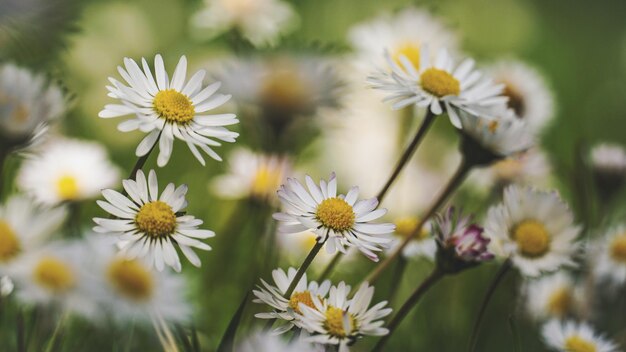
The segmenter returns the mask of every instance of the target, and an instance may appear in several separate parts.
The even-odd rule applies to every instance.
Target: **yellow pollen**
[[[620,235],[613,239],[610,250],[611,252],[611,257],[616,261],[626,264],[626,233]]]
[[[523,95],[516,90],[509,84],[506,82],[502,82],[506,85],[502,94],[508,98],[507,104],[509,108],[513,110],[518,118],[522,118],[526,110],[526,106],[525,101]]]
[[[329,335],[340,338],[344,338],[348,335],[352,333],[355,328],[355,320],[353,316],[349,313],[342,310],[336,307],[329,306],[325,314],[326,319],[324,323],[324,326],[328,332]],[[350,327],[350,331],[346,332],[344,328],[344,314],[348,315],[348,318]]]
[[[12,259],[20,252],[21,248],[21,244],[17,236],[8,223],[0,219],[0,263],[7,262]]]
[[[492,134],[496,132],[499,125],[499,122],[494,120],[494,121],[489,122],[488,127],[489,130]]]
[[[551,239],[549,234],[543,224],[534,220],[525,220],[514,227],[512,237],[516,241],[520,253],[524,256],[531,258],[541,257],[543,255],[549,250]]]
[[[460,85],[459,81],[446,71],[435,68],[429,68],[420,75],[421,87],[426,91],[440,98],[445,96],[454,95],[459,95],[460,91]]]
[[[404,238],[408,237],[414,232],[420,221],[417,217],[405,217],[404,218],[400,218],[395,221],[396,228],[395,233]],[[418,235],[414,239],[419,241],[429,238],[429,233],[423,226]]]
[[[565,352],[597,352],[597,348],[596,348],[595,344],[582,338],[578,336],[574,335],[575,336],[568,337],[565,342]]]
[[[141,301],[149,299],[152,295],[154,290],[154,282],[151,273],[141,264],[135,260],[127,260],[119,258],[113,261],[109,266],[107,270],[107,277],[110,281],[117,292],[135,301]]]
[[[52,256],[48,256],[41,259],[34,269],[33,275],[36,282],[47,289],[56,293],[62,293],[72,288],[75,284],[75,276],[71,267],[61,260]]]
[[[135,222],[140,231],[153,238],[159,238],[168,236],[174,233],[177,223],[176,216],[171,207],[167,203],[160,201],[154,201],[145,204],[141,207],[135,218]]]
[[[262,165],[257,169],[256,173],[252,182],[251,191],[252,195],[259,196],[266,196],[275,193],[276,189],[279,187],[282,180],[282,173],[280,168],[272,168],[268,165]]]
[[[185,95],[173,89],[166,89],[158,92],[153,101],[153,105],[155,110],[159,116],[170,122],[181,124],[185,124],[191,121],[195,115],[195,109],[190,99]]]
[[[73,200],[79,197],[79,188],[75,177],[70,175],[64,175],[58,179],[56,183],[57,189],[57,193],[60,198],[64,200]]]
[[[318,205],[315,216],[321,222],[324,227],[329,228],[338,232],[348,231],[355,223],[355,214],[352,207],[344,200],[340,198],[327,198]]]
[[[406,42],[399,46],[396,50],[392,58],[393,58],[394,62],[399,65],[403,65],[400,59],[401,56],[405,56],[408,60],[413,66],[417,70],[419,70],[420,62],[420,51],[419,46],[415,44],[410,42]]]
[[[569,290],[565,287],[561,287],[554,291],[550,296],[548,300],[548,310],[550,314],[559,317],[565,317],[570,310],[573,302],[573,298]]]
[[[309,291],[305,291],[301,292],[296,292],[292,294],[289,303],[289,307],[299,314],[303,314],[302,313],[299,308],[299,304],[301,303],[311,308],[315,308],[311,295]]]

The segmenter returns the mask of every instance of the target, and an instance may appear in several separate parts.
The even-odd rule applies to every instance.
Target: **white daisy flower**
[[[192,17],[192,24],[199,29],[209,29],[211,37],[232,29],[236,29],[248,40],[256,46],[275,45],[281,35],[285,34],[294,28],[298,21],[297,15],[289,3],[279,0],[204,0],[204,7]]]
[[[597,334],[587,323],[576,323],[572,321],[559,322],[558,320],[552,320],[544,325],[542,329],[542,334],[545,341],[548,346],[557,351],[564,352],[618,352],[619,350],[616,344],[602,336]]]
[[[582,293],[575,283],[571,276],[561,271],[557,273],[537,279],[528,281],[525,286],[526,298],[526,306],[529,313],[533,318],[540,320],[551,318],[561,319],[565,318],[578,311]]]
[[[105,188],[112,187],[119,182],[120,176],[119,169],[109,161],[106,149],[98,143],[72,139],[55,139],[44,145],[41,152],[25,161],[20,168],[17,178],[18,186],[24,191],[30,194],[38,201],[45,204],[55,204],[66,201],[79,201],[94,198]]]
[[[431,261],[434,261],[437,250],[437,246],[435,238],[431,236],[430,225],[428,222],[422,229],[419,234],[412,239],[403,249],[402,254],[405,258],[412,258],[416,259],[421,258],[425,258]],[[404,239],[413,234],[419,222],[419,218],[412,216],[414,217],[405,217],[397,218],[394,222],[396,228],[394,234],[395,240],[394,245],[390,248],[390,252],[394,250],[396,246],[395,245],[399,245]]]
[[[400,64],[396,63],[388,52],[384,53],[388,64],[392,70],[380,69],[368,78],[373,88],[387,91],[388,95],[383,101],[393,101],[392,109],[399,109],[412,105],[428,108],[435,116],[447,112],[453,125],[461,129],[461,121],[453,107],[475,114],[486,114],[490,108],[506,103],[507,98],[501,95],[504,86],[495,84],[488,79],[482,78],[482,74],[478,71],[473,69],[474,61],[468,58],[457,66],[446,50],[440,50],[433,62],[430,57],[428,46],[422,46],[421,51],[419,69],[416,69],[406,56],[400,55]]]
[[[249,336],[235,348],[235,352],[323,352],[324,349],[303,341],[299,339],[295,341],[286,341],[276,334],[257,331]]]
[[[603,143],[593,147],[591,151],[591,160],[592,166],[596,169],[623,175],[626,173],[626,151],[621,145],[608,143]]]
[[[56,232],[61,228],[66,216],[66,211],[64,207],[50,208],[37,206],[31,199],[20,195],[14,195],[7,200],[5,204],[0,206],[0,274],[6,274],[8,268],[18,259],[23,255],[28,253],[41,246]]]
[[[255,317],[263,319],[278,319],[287,323],[274,330],[277,333],[283,333],[291,329],[294,325],[302,328],[297,315],[301,314],[300,303],[310,307],[314,307],[313,298],[325,299],[331,286],[330,281],[326,280],[320,284],[314,281],[307,282],[306,272],[302,277],[293,291],[289,299],[284,297],[297,272],[296,268],[289,268],[286,274],[282,269],[277,269],[272,271],[274,286],[261,279],[262,286],[258,286],[258,290],[253,290],[253,294],[257,297],[254,301],[256,303],[266,304],[273,308],[273,312],[255,314]]]
[[[139,169],[135,180],[130,179],[122,181],[127,197],[112,189],[103,190],[102,194],[107,201],[97,201],[98,205],[117,219],[93,218],[97,225],[93,230],[99,233],[113,234],[119,236],[118,246],[122,254],[132,259],[145,257],[150,265],[162,271],[165,263],[180,273],[181,265],[176,246],[195,267],[200,267],[201,263],[199,258],[192,248],[209,251],[211,247],[199,240],[215,236],[214,231],[197,229],[204,221],[183,213],[187,205],[185,197],[188,190],[186,184],[175,188],[174,183],[169,183],[159,196],[157,176],[154,170],[150,170],[147,181],[143,172]]]
[[[428,45],[432,52],[437,52],[444,47],[455,52],[457,45],[457,38],[441,20],[422,10],[410,7],[394,14],[385,14],[367,22],[358,24],[349,30],[348,40],[355,49],[360,61],[369,63],[375,62],[380,66],[387,64],[380,59],[380,55],[385,49],[389,50],[391,56],[396,64],[401,65],[400,57],[404,55],[416,70],[420,68],[421,49],[424,45]]]
[[[596,244],[592,262],[592,266],[595,274],[601,279],[612,283],[617,286],[624,286],[626,283],[626,225],[620,224],[607,232],[605,236]]]
[[[313,298],[314,308],[310,307],[301,303],[300,307],[302,314],[300,319],[304,329],[308,330],[312,335],[303,340],[326,345],[339,345],[339,351],[349,351],[348,346],[355,342],[360,336],[382,336],[388,334],[388,329],[382,327],[384,323],[381,319],[391,313],[392,308],[384,308],[387,302],[383,301],[369,308],[374,292],[374,287],[364,282],[350,300],[348,296],[351,288],[343,282],[336,286],[331,287],[328,299],[322,300],[316,297]]]
[[[225,198],[232,198],[237,199],[246,197],[250,197],[258,200],[274,202],[277,200],[276,195],[276,189],[283,183],[286,176],[290,174],[291,164],[287,157],[276,155],[259,154],[244,148],[238,148],[233,151],[228,159],[229,167],[229,174],[218,176],[211,183],[211,188],[216,195]]]
[[[359,192],[358,187],[351,188],[347,195],[337,195],[337,182],[333,172],[328,182],[321,180],[319,186],[315,184],[310,176],[306,176],[307,191],[297,179],[287,178],[287,185],[282,185],[278,192],[284,208],[283,212],[275,213],[273,217],[280,222],[278,231],[282,233],[297,233],[309,230],[315,232],[318,236],[317,241],[325,243],[326,251],[331,254],[338,251],[346,254],[346,247],[356,247],[365,255],[373,261],[379,261],[375,252],[387,247],[391,240],[388,235],[394,230],[395,226],[389,223],[369,223],[387,214],[385,209],[376,209],[378,202],[376,198],[357,201]]]
[[[10,64],[0,65],[0,146],[7,147],[11,149],[24,147],[33,142],[45,131],[47,123],[57,119],[64,111],[65,100],[61,91],[57,86],[47,83],[43,76],[34,74],[29,71]]]
[[[149,134],[137,145],[136,154],[139,157],[146,155],[158,141],[159,147],[158,166],[166,166],[172,153],[174,138],[184,141],[201,164],[205,166],[205,161],[198,149],[199,148],[215,160],[222,160],[212,148],[221,145],[216,139],[226,142],[234,142],[238,134],[223,127],[239,123],[235,115],[230,113],[220,114],[207,114],[207,112],[219,107],[230,99],[230,95],[215,94],[222,83],[215,82],[203,88],[204,69],[197,71],[186,84],[187,58],[182,55],[170,81],[164,66],[162,56],[157,54],[155,58],[155,76],[151,72],[147,62],[142,58],[143,71],[135,61],[129,58],[124,59],[125,69],[118,65],[118,71],[129,86],[113,78],[109,78],[112,85],[107,87],[110,97],[121,100],[121,104],[107,104],[99,114],[100,118],[110,118],[134,114],[134,117],[119,124],[118,129],[123,132],[138,130]]]
[[[533,131],[538,132],[547,125],[554,116],[554,98],[544,79],[538,71],[521,62],[513,61],[503,61],[495,64],[486,70],[495,83],[504,84],[504,90],[502,94],[508,98],[507,106],[513,110],[517,118],[524,120]]]
[[[502,203],[489,209],[485,227],[485,235],[490,238],[489,251],[500,257],[510,258],[512,262],[525,276],[537,276],[544,272],[552,272],[564,265],[575,265],[572,258],[579,246],[575,241],[580,231],[580,227],[575,225],[572,212],[556,192],[548,192],[514,186],[510,186],[505,189]]]

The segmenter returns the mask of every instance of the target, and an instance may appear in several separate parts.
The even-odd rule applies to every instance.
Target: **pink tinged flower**
[[[466,228],[464,233],[453,239],[457,256],[467,261],[479,261],[479,262],[493,259],[494,255],[487,250],[490,239],[483,236],[484,229],[481,227],[473,224]]]

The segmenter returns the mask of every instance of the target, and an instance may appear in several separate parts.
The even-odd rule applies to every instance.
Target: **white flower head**
[[[159,195],[157,176],[155,170],[150,170],[148,179],[140,169],[135,180],[122,180],[124,189],[128,196],[111,189],[103,190],[102,194],[107,201],[97,201],[98,205],[116,218],[112,219],[100,218],[94,218],[94,222],[98,225],[93,228],[95,232],[115,235],[119,237],[118,245],[123,255],[130,259],[144,258],[161,272],[166,264],[178,272],[182,269],[176,246],[194,266],[200,267],[201,263],[199,258],[192,248],[209,251],[211,247],[199,240],[216,236],[213,231],[197,228],[204,222],[191,215],[180,213],[187,207],[186,194],[188,189],[186,185],[175,187],[173,183],[169,183]]]
[[[563,271],[560,271],[554,274],[536,279],[529,280],[525,285],[526,301],[527,309],[530,315],[534,318],[540,320],[551,318],[561,319],[578,312],[582,298],[582,292],[576,284],[571,276]]]
[[[276,333],[282,333],[288,331],[294,326],[302,327],[299,320],[299,314],[301,314],[300,303],[310,307],[314,307],[313,298],[325,299],[331,286],[330,281],[326,280],[320,284],[314,281],[307,281],[306,272],[302,277],[289,298],[284,297],[297,272],[296,268],[289,268],[286,274],[282,269],[277,269],[272,271],[274,286],[261,279],[262,286],[258,286],[258,289],[252,291],[256,298],[254,302],[268,305],[274,310],[267,313],[261,313],[254,315],[258,318],[265,319],[278,319],[286,323],[275,330]]]
[[[430,222],[427,222],[416,236],[403,248],[402,255],[406,258],[411,258],[415,259],[424,258],[434,262],[437,246],[435,238],[432,235],[430,228]],[[404,239],[413,234],[419,222],[419,218],[412,216],[411,216],[397,218],[394,222],[396,228],[394,234],[395,241],[390,249],[388,250],[393,251]]]
[[[601,143],[601,144],[594,146],[591,151],[591,161],[592,165],[595,169],[622,175],[626,174],[626,150],[621,145],[608,143]]]
[[[557,320],[552,320],[543,326],[542,331],[543,338],[548,346],[557,351],[564,352],[619,352],[618,345],[598,334],[586,322],[578,323],[571,321],[561,322]]]
[[[324,242],[327,252],[332,254],[338,251],[345,253],[347,247],[356,247],[371,260],[378,261],[376,253],[389,245],[391,241],[389,235],[396,227],[391,223],[370,223],[386,214],[386,209],[377,209],[378,203],[376,198],[357,201],[359,192],[358,187],[351,188],[347,195],[337,195],[337,181],[335,175],[331,174],[329,181],[321,180],[319,186],[307,174],[306,179],[308,190],[296,179],[288,178],[286,184],[281,186],[278,193],[284,208],[283,212],[275,213],[273,217],[280,222],[278,230],[282,233],[297,233],[305,231],[314,231],[318,236],[317,242]]]
[[[98,143],[72,139],[55,139],[41,146],[41,152],[31,157],[24,162],[18,174],[17,181],[20,188],[31,195],[38,201],[45,204],[55,204],[65,201],[77,201],[95,198],[104,188],[112,187],[120,181],[119,170],[108,158],[106,149]]]
[[[294,28],[298,21],[297,15],[288,3],[280,0],[204,0],[205,7],[192,17],[192,24],[199,29],[208,29],[213,37],[231,29],[236,29],[248,40],[256,46],[276,45],[279,37]]]
[[[222,160],[212,148],[222,145],[217,140],[234,143],[239,134],[224,127],[239,123],[233,113],[213,114],[207,113],[221,106],[230,99],[230,95],[216,94],[221,82],[215,82],[203,88],[204,70],[199,70],[186,83],[187,61],[185,56],[181,57],[170,80],[165,68],[161,55],[156,54],[155,58],[154,77],[146,60],[142,58],[142,69],[133,59],[124,58],[124,68],[118,65],[118,72],[126,82],[126,85],[114,78],[109,78],[111,85],[107,87],[109,97],[120,100],[122,104],[107,104],[99,114],[100,118],[111,118],[128,115],[135,115],[117,126],[122,133],[137,130],[148,133],[136,148],[136,156],[145,156],[158,141],[159,147],[158,166],[165,166],[170,159],[175,138],[185,142],[193,154],[203,166],[205,162],[199,149],[215,160]]]
[[[591,264],[596,275],[602,280],[607,281],[617,286],[624,286],[626,283],[626,225],[621,224],[611,229],[596,243],[593,252],[593,260]]]
[[[447,112],[453,125],[461,129],[461,121],[456,111],[453,107],[474,114],[486,115],[493,106],[501,106],[507,101],[506,97],[500,95],[504,86],[495,84],[490,80],[482,77],[482,73],[474,69],[474,60],[467,58],[457,66],[452,58],[445,49],[439,51],[435,59],[431,60],[428,46],[423,46],[421,51],[419,68],[417,70],[407,57],[403,55],[399,56],[400,64],[396,63],[388,52],[384,53],[391,70],[378,68],[378,72],[367,78],[373,88],[387,91],[388,95],[383,101],[393,101],[392,108],[399,109],[412,105],[428,108],[435,116]]]
[[[577,251],[579,246],[576,240],[581,228],[575,225],[573,215],[570,209],[560,198],[556,192],[548,192],[512,185],[504,190],[503,202],[489,209],[485,226],[485,235],[491,239],[489,250],[497,256],[511,259],[513,264],[526,276],[537,276],[544,272],[552,272],[564,265],[575,265],[572,257]]]

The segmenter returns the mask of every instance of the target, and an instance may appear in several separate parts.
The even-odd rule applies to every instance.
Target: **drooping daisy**
[[[548,346],[557,351],[564,352],[615,352],[619,351],[618,346],[613,342],[598,334],[586,323],[578,323],[571,321],[560,322],[557,320],[552,320],[544,325],[542,331],[543,338]]]
[[[468,58],[457,66],[446,50],[440,50],[433,62],[430,57],[428,46],[422,46],[421,51],[419,68],[417,70],[407,57],[403,55],[399,56],[400,63],[396,63],[388,52],[385,53],[387,62],[391,69],[391,73],[386,69],[380,69],[368,78],[373,88],[387,91],[388,95],[383,101],[393,101],[392,108],[399,109],[412,105],[428,108],[435,116],[447,112],[453,125],[461,129],[461,121],[454,107],[475,114],[487,114],[490,108],[504,104],[508,99],[501,95],[504,85],[498,85],[487,79],[478,71],[473,69],[474,61]]]
[[[258,286],[258,289],[252,291],[256,298],[254,302],[269,305],[273,310],[272,312],[255,314],[255,317],[263,319],[279,319],[287,323],[276,329],[276,333],[282,333],[288,331],[294,326],[302,327],[300,323],[298,314],[302,313],[299,305],[301,303],[310,307],[314,307],[313,298],[325,299],[330,289],[330,281],[326,280],[320,284],[314,281],[307,281],[306,272],[301,278],[289,299],[284,297],[297,272],[296,268],[289,268],[286,274],[282,269],[277,269],[272,271],[274,286],[261,279],[262,286]]]
[[[322,352],[324,348],[319,348],[309,343],[305,342],[300,339],[288,342],[275,334],[257,331],[249,336],[235,348],[235,352]]]
[[[561,271],[551,275],[533,280],[528,281],[525,288],[526,294],[526,306],[531,316],[536,319],[546,319],[550,318],[563,319],[577,312],[581,297],[581,292],[571,276]]]
[[[608,281],[618,286],[624,286],[626,283],[626,225],[620,224],[607,232],[604,238],[600,239],[595,249],[592,264],[595,273],[600,279]]]
[[[45,204],[55,204],[65,201],[77,201],[94,198],[105,188],[112,187],[120,181],[119,169],[108,160],[106,149],[98,143],[72,139],[55,139],[44,145],[40,153],[25,161],[19,171],[17,182],[20,188],[33,196],[36,200]]]
[[[139,169],[135,179],[123,180],[123,185],[128,197],[112,189],[101,191],[106,201],[97,201],[98,205],[117,219],[93,218],[98,226],[94,227],[94,231],[119,236],[118,246],[122,254],[130,259],[141,258],[145,257],[150,265],[162,271],[165,264],[180,272],[181,264],[176,248],[177,246],[189,261],[196,267],[200,267],[200,260],[192,248],[203,250],[211,250],[210,246],[199,240],[215,236],[214,231],[197,229],[204,222],[192,216],[181,213],[187,206],[185,196],[188,190],[186,185],[182,185],[176,188],[173,183],[169,183],[159,196],[157,176],[154,170],[150,170],[147,181],[143,172]]]
[[[289,178],[286,185],[282,185],[278,192],[284,208],[283,212],[275,213],[273,217],[280,222],[278,230],[283,233],[297,233],[309,230],[315,232],[318,236],[317,242],[324,242],[327,252],[332,254],[337,251],[346,252],[346,246],[358,248],[361,252],[373,261],[378,261],[378,257],[374,252],[379,251],[388,246],[391,241],[388,235],[394,230],[395,226],[389,223],[370,223],[386,214],[386,209],[376,209],[378,202],[376,198],[357,201],[359,192],[358,187],[351,188],[347,195],[337,195],[337,182],[333,172],[328,182],[321,180],[319,186],[315,184],[311,177],[307,175],[306,180],[308,192],[298,180]]]
[[[505,189],[502,203],[491,207],[488,212],[485,228],[485,233],[491,240],[489,250],[498,256],[511,259],[513,264],[519,269],[522,274],[529,276],[537,276],[544,272],[552,272],[564,265],[575,265],[572,257],[580,246],[575,242],[580,230],[579,226],[574,225],[574,219],[570,209],[560,198],[558,193],[542,191],[513,185]]]
[[[16,195],[9,198],[4,205],[0,206],[0,274],[5,274],[9,268],[18,259],[23,255],[43,245],[50,236],[59,230],[65,219],[66,215],[66,211],[64,207],[50,208],[37,206],[31,199],[21,195]]]
[[[502,94],[508,98],[507,106],[514,111],[516,117],[525,121],[532,130],[539,133],[550,121],[554,116],[554,99],[551,92],[542,76],[536,70],[521,62],[513,61],[503,61],[495,64],[486,71],[495,82],[504,85],[504,90]]]
[[[374,288],[366,283],[362,284],[352,298],[347,297],[351,287],[342,282],[335,286],[331,287],[328,299],[322,300],[316,297],[313,298],[314,307],[300,303],[302,327],[310,332],[311,336],[304,338],[305,341],[327,345],[339,345],[339,351],[349,351],[348,346],[355,342],[360,336],[382,336],[388,334],[388,329],[382,327],[384,323],[381,319],[390,314],[392,310],[391,308],[384,308],[388,302],[383,301],[369,308],[374,292]]]
[[[60,116],[65,108],[65,102],[61,90],[53,84],[48,84],[43,76],[34,74],[29,71],[10,64],[0,65],[0,147],[9,149],[22,148],[34,142],[45,130],[47,124]]]
[[[427,223],[421,230],[419,234],[412,239],[403,249],[402,254],[405,258],[425,258],[432,261],[434,260],[437,249],[435,238],[431,234],[429,223]],[[406,238],[412,235],[419,223],[419,220],[416,216],[397,218],[394,222],[396,228],[394,233],[396,241],[393,244],[399,244]],[[390,251],[394,250],[393,246]]]
[[[248,40],[256,46],[275,45],[279,37],[293,29],[298,20],[297,15],[288,3],[280,0],[204,0],[205,7],[192,17],[192,24],[199,29],[208,29],[211,36],[218,35],[230,29],[236,29]]]
[[[123,132],[138,130],[149,134],[137,145],[136,156],[145,156],[158,141],[159,145],[159,154],[157,162],[161,167],[167,164],[171,155],[175,138],[183,140],[201,164],[205,166],[205,161],[198,149],[199,148],[215,160],[222,160],[212,148],[222,145],[215,139],[227,142],[234,142],[238,134],[223,127],[239,123],[233,113],[210,114],[209,111],[218,108],[230,99],[230,95],[215,94],[222,83],[215,82],[203,88],[204,70],[197,71],[186,84],[187,60],[185,56],[181,57],[171,79],[167,75],[161,55],[157,54],[155,60],[154,77],[146,60],[142,58],[142,70],[136,62],[128,57],[124,59],[125,69],[118,65],[118,71],[128,85],[110,77],[111,86],[107,86],[111,98],[119,99],[122,104],[107,104],[99,114],[100,118],[110,118],[134,114],[134,117],[119,124],[118,129]]]
[[[287,158],[276,155],[272,155],[258,154],[244,148],[240,148],[233,151],[228,159],[230,172],[225,175],[219,176],[212,181],[211,186],[213,192],[222,197],[227,198],[239,198],[248,197],[259,200],[272,202],[276,200],[276,190],[284,181],[285,177],[289,175],[290,171],[290,163]]]

